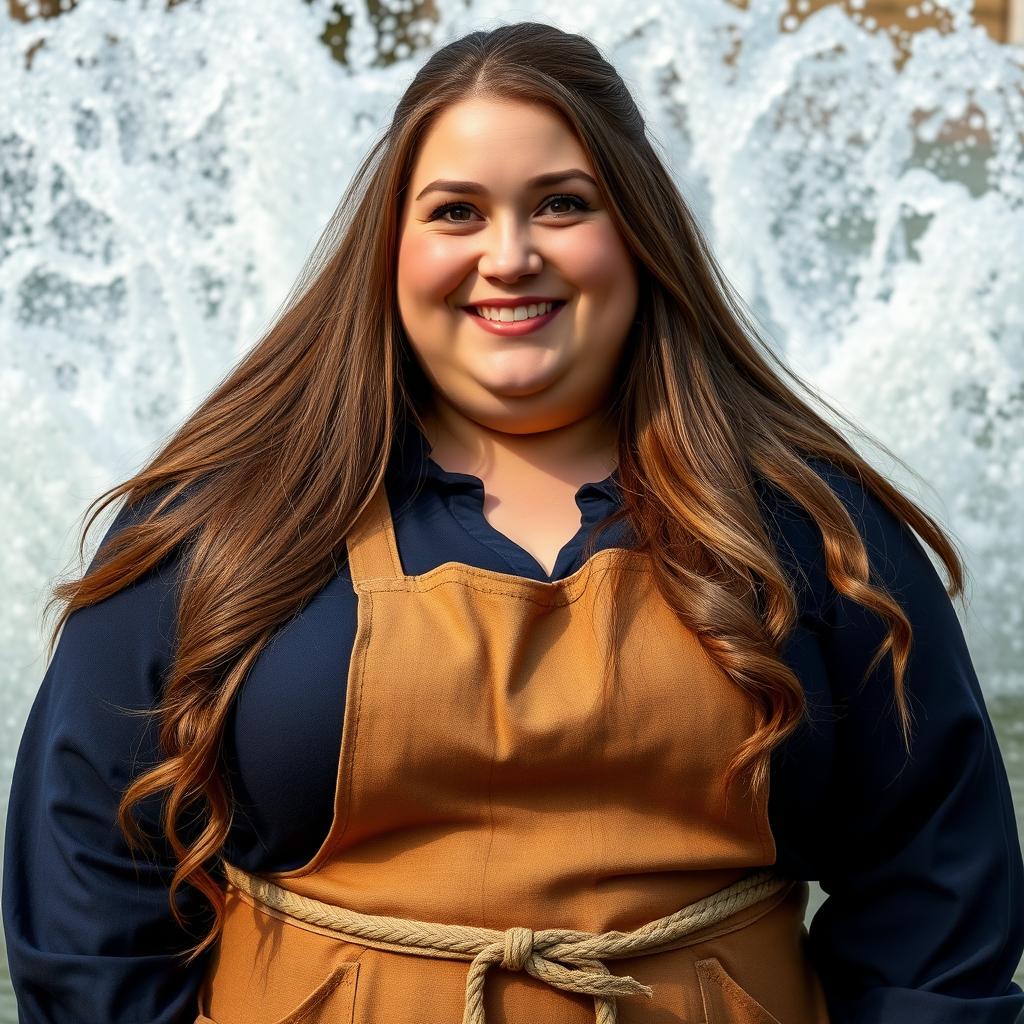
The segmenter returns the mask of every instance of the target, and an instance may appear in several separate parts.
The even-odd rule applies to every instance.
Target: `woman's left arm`
[[[883,619],[833,590],[826,606],[820,638],[832,693],[842,717],[836,722],[836,773],[829,800],[828,861],[819,874],[827,898],[811,921],[809,948],[828,995],[832,1024],[1013,1024],[1024,1020],[1024,992],[1011,980],[1024,950],[1024,866],[1006,771],[959,620],[941,579],[917,536],[851,478],[831,475],[830,484],[847,506],[867,545],[873,580],[881,582],[902,606],[914,630],[905,684],[914,721],[908,760],[893,703],[892,662],[888,653],[862,687],[861,681],[885,631]]]

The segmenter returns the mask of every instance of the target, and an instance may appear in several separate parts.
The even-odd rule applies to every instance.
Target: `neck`
[[[482,477],[500,477],[532,472],[562,478],[602,479],[612,472],[617,462],[617,433],[614,422],[609,422],[604,409],[555,429],[513,432],[483,425],[446,406],[436,404],[422,416],[430,458],[449,471],[467,473]]]

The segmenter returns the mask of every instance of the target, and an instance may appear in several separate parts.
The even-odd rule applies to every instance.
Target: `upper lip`
[[[555,297],[549,297],[532,295],[518,297],[506,298],[490,298],[466,304],[467,307],[514,307],[520,305],[538,304],[542,302],[561,302],[568,301]]]

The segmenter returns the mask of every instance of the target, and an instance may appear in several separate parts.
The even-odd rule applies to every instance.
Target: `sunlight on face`
[[[488,428],[518,432],[554,429],[577,420],[604,405],[637,308],[637,281],[631,258],[596,188],[596,174],[579,141],[559,115],[540,105],[476,98],[451,106],[439,116],[422,143],[403,201],[397,277],[399,312],[412,347],[438,398]],[[498,336],[485,329],[462,307],[489,299],[540,296],[566,300],[563,309],[540,329],[517,337]],[[556,183],[529,184],[535,176],[577,170],[595,181],[576,176]],[[452,181],[471,184],[453,190]],[[441,178],[446,184],[428,188]]]

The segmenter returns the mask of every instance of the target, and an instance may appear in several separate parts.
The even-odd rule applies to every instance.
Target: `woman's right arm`
[[[141,849],[133,857],[116,824],[116,810],[124,787],[158,760],[155,719],[122,714],[117,707],[150,708],[156,703],[175,634],[175,565],[166,562],[127,589],[69,616],[29,714],[16,757],[5,834],[2,904],[9,967],[21,1024],[80,1024],[85,1021],[109,1024],[193,1024],[197,993],[212,949],[184,969],[175,953],[195,944],[213,918],[206,899],[188,884],[178,889],[178,905],[194,925],[188,933],[175,922],[167,898],[173,863],[159,830],[159,806],[149,800],[134,809],[160,854],[156,858]],[[131,513],[121,512],[106,536],[125,525]]]

